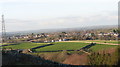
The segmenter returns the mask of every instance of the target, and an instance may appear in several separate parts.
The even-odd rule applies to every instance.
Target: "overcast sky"
[[[33,30],[43,29],[58,28],[70,28],[86,26],[104,25],[116,25],[118,24],[117,20],[118,18],[117,14],[118,10],[118,1],[120,0],[0,0],[0,15],[4,14],[5,16],[6,30],[9,32],[16,31]],[[1,26],[1,22],[0,24]]]

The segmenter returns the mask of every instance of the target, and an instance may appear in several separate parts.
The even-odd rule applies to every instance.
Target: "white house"
[[[63,40],[61,39],[59,39],[59,42]]]

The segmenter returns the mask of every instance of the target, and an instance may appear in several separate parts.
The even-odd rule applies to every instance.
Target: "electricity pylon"
[[[4,15],[2,15],[2,37],[1,35],[2,39],[2,45],[5,41],[6,43],[6,31],[5,26]]]

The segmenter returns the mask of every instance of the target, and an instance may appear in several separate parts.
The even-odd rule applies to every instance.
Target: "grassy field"
[[[2,43],[4,44],[0,44],[1,45],[5,45],[12,44],[14,43]]]
[[[111,48],[115,48],[119,46],[115,45],[109,45],[99,44],[95,44],[97,45],[93,46],[90,48],[91,50],[97,52],[95,51],[105,50]]]
[[[28,49],[39,46],[46,45],[48,43],[29,43],[25,42],[27,43],[22,43],[14,45],[7,46],[3,46],[6,48],[19,49]]]
[[[55,43],[55,45],[45,47],[38,49],[35,50],[38,51],[49,51],[62,50],[74,50],[79,49],[89,44],[90,43],[84,43],[72,42],[68,43],[70,42],[57,42],[59,43]],[[100,44],[96,44],[96,45],[91,47],[90,49],[93,51],[97,51],[104,50],[111,48],[115,48],[119,46],[113,45],[108,45]]]
[[[34,49],[37,51],[50,51],[63,50],[74,50],[79,49],[89,44],[89,43],[84,43],[84,41],[82,42],[55,42],[51,44],[55,44],[54,45],[48,46],[42,48]],[[48,43],[31,43],[25,42],[27,43],[22,43],[14,45],[7,46],[3,46],[6,48],[19,49],[28,49],[33,48],[39,46],[45,45]],[[118,47],[114,45],[97,44],[96,45],[91,47],[90,49],[93,51],[97,51],[106,49]],[[92,41],[94,40],[90,40],[89,42],[104,42],[115,43],[118,41],[110,41],[96,40]],[[88,40],[86,41],[88,42]]]
[[[52,44],[56,44],[54,45],[45,47],[38,49],[35,50],[37,51],[48,51],[61,50],[74,50],[79,49],[89,44],[90,43],[86,43],[72,42],[56,42]]]
[[[110,40],[112,41],[108,40],[85,40],[85,42],[94,42],[107,43],[111,43],[116,44],[120,44],[120,42],[119,42],[115,40]]]

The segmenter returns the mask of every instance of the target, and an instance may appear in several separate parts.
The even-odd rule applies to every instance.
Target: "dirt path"
[[[91,42],[79,41],[61,41],[64,42],[77,42],[88,43],[92,43],[101,44],[112,45],[120,45],[120,44],[106,43],[96,42]]]

